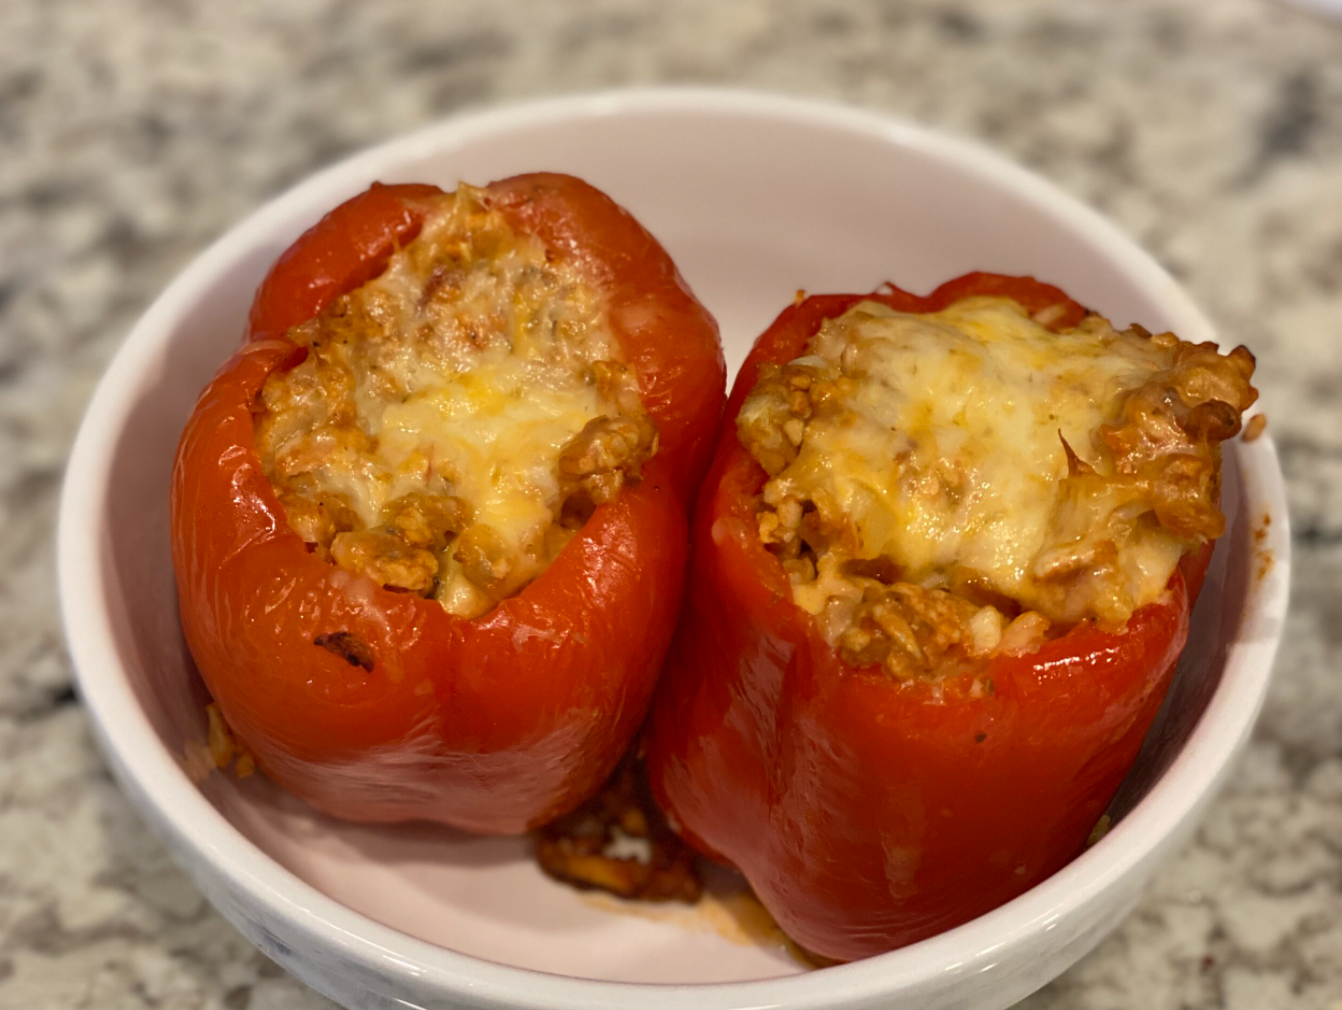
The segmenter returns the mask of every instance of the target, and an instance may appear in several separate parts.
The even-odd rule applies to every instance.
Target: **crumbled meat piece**
[[[1100,437],[1113,454],[1115,477],[1136,480],[1152,498],[1155,515],[1162,525],[1184,538],[1214,538],[1224,533],[1224,517],[1219,508],[1219,443],[1239,433],[1241,413],[1255,402],[1258,394],[1250,382],[1255,366],[1253,355],[1242,346],[1223,356],[1212,343],[1193,345],[1180,342],[1174,349],[1174,365],[1134,392],[1125,401],[1120,420],[1102,427]]]
[[[1122,626],[1140,602],[1121,561],[1124,547],[1140,534],[1148,515],[1163,529],[1191,545],[1223,534],[1226,520],[1220,509],[1220,443],[1239,432],[1241,414],[1258,398],[1251,381],[1254,357],[1243,347],[1221,356],[1213,344],[1172,343],[1173,364],[1125,397],[1118,419],[1100,427],[1099,438],[1110,454],[1112,474],[1099,473],[1094,466],[1080,462],[1068,445],[1069,473],[1062,483],[1062,497],[1047,538],[1051,544],[1034,559],[1030,574],[1039,581],[1046,611],[1058,619],[1073,623],[1090,615],[1111,629]]]
[[[1008,655],[1024,654],[1036,650],[1046,639],[1051,623],[1038,612],[1028,611],[1020,615],[1011,622],[1001,634],[997,650]]]
[[[357,574],[365,574],[384,587],[426,595],[433,588],[439,565],[437,556],[429,550],[412,547],[396,535],[382,531],[366,530],[336,534],[330,548],[332,557],[339,566]]]
[[[487,591],[499,591],[507,584],[514,570],[514,560],[506,543],[492,527],[484,524],[475,524],[466,529],[457,540],[453,555],[454,559],[459,562],[466,577],[477,586]]]
[[[454,535],[464,529],[471,520],[471,507],[459,497],[411,493],[393,501],[383,509],[388,532],[396,532],[409,546],[440,551]]]
[[[625,482],[637,484],[642,462],[656,451],[656,428],[648,417],[605,416],[590,420],[564,449],[559,460],[560,474],[572,485],[580,486],[594,505],[605,504],[613,500]]]
[[[772,510],[763,510],[758,514],[759,534],[763,542],[783,549],[782,553],[788,556],[795,556],[801,542],[801,529],[805,514],[803,502],[794,496],[786,496],[767,503],[772,505]]]
[[[288,484],[277,487],[277,496],[284,509],[288,524],[311,546],[328,558],[331,541],[339,533],[356,529],[359,525],[358,518],[338,494],[325,494],[301,481],[292,481]]]
[[[749,402],[749,409],[742,411],[737,420],[738,436],[741,442],[770,476],[775,476],[795,460],[804,432],[804,421],[812,415],[812,388],[824,380],[820,370],[808,364],[794,362],[781,366],[767,362],[760,365],[756,385]]]
[[[971,603],[943,590],[929,590],[906,583],[898,583],[887,589],[868,589],[853,612],[849,628],[840,635],[838,640],[841,656],[852,666],[880,665],[887,674],[899,680],[936,672],[955,649],[970,637],[970,623],[978,609]]]
[[[630,758],[619,767],[599,793],[575,811],[544,826],[536,834],[535,856],[542,870],[550,876],[583,889],[600,889],[624,898],[658,902],[670,901],[697,902],[702,890],[692,851],[672,832],[650,794],[641,762]],[[647,858],[611,854],[621,837],[641,841],[647,849]]]
[[[323,349],[309,346],[307,362],[284,373],[286,381],[266,381],[261,390],[262,413],[257,420],[257,444],[268,471],[274,469],[284,460],[284,472],[291,474],[302,472],[301,458],[331,445],[332,436],[355,416],[355,380],[352,370],[342,362],[334,359]],[[344,436],[358,438],[362,433],[356,430]],[[325,436],[325,442],[311,440],[314,435]]]
[[[248,778],[255,772],[256,764],[254,756],[244,743],[236,737],[227,723],[217,703],[211,701],[206,707],[208,726],[207,745],[211,760],[216,768],[222,769],[233,763],[235,777],[241,779]]]

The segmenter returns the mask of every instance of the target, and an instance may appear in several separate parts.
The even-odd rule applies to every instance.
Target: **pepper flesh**
[[[282,335],[380,272],[394,251],[418,233],[433,186],[375,186],[333,211],[282,255],[259,290],[250,315],[247,343],[204,391],[181,439],[173,477],[171,533],[183,628],[200,672],[233,731],[271,778],[329,814],[357,821],[433,820],[476,832],[518,833],[569,810],[593,792],[610,773],[643,719],[675,622],[683,581],[686,549],[685,500],[706,461],[723,399],[724,367],[715,322],[685,287],[666,253],[628,214],[592,187],[565,175],[531,175],[502,180],[484,191],[511,224],[576,262],[609,299],[611,330],[639,376],[641,397],[660,429],[662,450],[645,466],[643,481],[600,507],[537,579],[478,620],[460,620],[435,601],[389,590],[322,560],[290,527],[254,448],[253,413],[265,378],[306,353]]]
[[[758,538],[755,502],[766,477],[728,424],[702,490],[692,529],[692,563],[685,608],[653,711],[648,739],[648,768],[653,791],[680,832],[700,849],[739,868],[783,929],[803,947],[830,958],[850,960],[891,950],[960,924],[1022,893],[1076,856],[1128,771],[1165,693],[1187,635],[1189,613],[1210,557],[1210,544],[1185,556],[1159,602],[1140,608],[1117,635],[1085,622],[1026,656],[995,655],[970,674],[898,681],[844,665],[809,615],[793,603],[787,573]],[[1030,279],[971,273],[921,298],[894,288],[871,295],[812,297],[786,310],[756,343],[738,378],[725,416],[735,418],[763,362],[782,364],[799,356],[821,322],[868,298],[906,312],[934,312],[973,294],[1008,296],[1056,329],[1077,325],[1086,311],[1057,289]]]

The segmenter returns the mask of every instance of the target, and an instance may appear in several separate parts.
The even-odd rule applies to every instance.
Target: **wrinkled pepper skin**
[[[726,376],[715,322],[685,287],[667,254],[636,221],[604,195],[570,176],[530,175],[491,184],[486,196],[520,231],[529,231],[580,267],[610,297],[612,330],[638,373],[645,404],[660,427],[660,451],[646,466],[644,480],[595,513],[539,578],[479,620],[458,619],[434,601],[391,591],[322,560],[290,529],[254,449],[252,409],[268,374],[298,362],[305,352],[283,338],[286,331],[381,272],[391,254],[419,231],[433,186],[375,186],[333,211],[282,255],[257,293],[244,346],[205,390],[182,436],[172,481],[171,532],[183,628],[201,675],[232,729],[272,779],[328,814],[357,821],[431,820],[482,833],[519,833],[574,807],[605,780],[642,722],[677,618],[687,553],[686,499],[706,463],[721,412]],[[360,665],[313,643],[315,638],[340,632],[364,642],[372,661]]]
[[[754,504],[766,475],[738,442],[733,422],[762,362],[784,363],[798,356],[821,322],[870,297],[904,311],[932,312],[971,294],[1013,296],[1032,312],[1057,304],[1067,306],[1054,329],[1079,323],[1085,311],[1059,291],[1030,279],[973,273],[920,298],[894,288],[870,296],[814,296],[786,310],[757,342],[735,383],[717,453],[699,497],[692,532],[692,561],[684,612],[655,704],[648,739],[650,784],[673,824],[701,850],[738,867],[783,929],[803,947],[829,958],[851,960],[889,951],[965,922],[1027,890],[1077,855],[1132,764],[1163,697],[1187,634],[1190,606],[1210,556],[1210,546],[1186,558],[1169,582],[1166,600],[1137,610],[1122,634],[1082,625],[1027,656],[990,658],[976,676],[902,682],[844,665],[809,615],[791,602],[790,583],[780,563],[758,541]]]

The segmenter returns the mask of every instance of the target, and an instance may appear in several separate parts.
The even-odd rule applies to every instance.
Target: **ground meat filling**
[[[255,445],[291,527],[321,557],[390,589],[435,598],[454,615],[479,617],[539,576],[598,505],[614,501],[623,486],[639,482],[642,465],[657,451],[657,430],[640,399],[637,374],[625,363],[609,327],[607,299],[573,267],[534,237],[514,232],[481,190],[464,186],[433,201],[420,235],[394,255],[384,273],[287,334],[308,352],[301,364],[269,376],[256,406]]]
[[[536,835],[535,856],[542,870],[550,876],[584,890],[602,890],[626,899],[656,902],[675,901],[695,903],[703,892],[693,850],[670,828],[652,796],[642,761],[631,756],[620,765],[599,792],[576,810],[541,827]]]
[[[783,366],[765,365],[738,418],[738,438],[769,475],[756,510],[760,538],[789,574],[795,602],[814,615],[823,633],[850,666],[879,667],[896,679],[946,674],[996,652],[1022,654],[1084,620],[1118,630],[1138,607],[1158,600],[1182,554],[1225,531],[1219,503],[1220,443],[1239,432],[1242,413],[1255,401],[1253,356],[1242,346],[1223,356],[1211,343],[1196,345],[1134,327],[1121,332],[1094,314],[1072,329],[1055,332],[1007,298],[970,298],[931,315],[908,315],[868,301],[823,324],[803,356]]]

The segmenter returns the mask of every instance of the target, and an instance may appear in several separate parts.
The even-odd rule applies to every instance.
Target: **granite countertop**
[[[1342,27],[1263,0],[1134,0],[1130,2],[825,0],[804,2],[466,0],[433,8],[410,0],[194,3],[165,0],[10,0],[0,6],[0,634],[0,1008],[226,1007],[233,1010],[330,1006],[257,953],[206,904],[132,812],[104,770],[73,692],[54,601],[52,525],[63,465],[84,401],[134,318],[197,250],[257,204],[336,156],[474,104],[610,85],[655,82],[739,83],[884,109],[991,142],[1111,215],[1184,281],[1232,342],[1249,342],[1260,357],[1260,385],[1290,484],[1296,570],[1292,611],[1270,698],[1249,752],[1192,844],[1165,870],[1137,912],[1113,938],[1025,1005],[1034,1010],[1205,1008],[1342,1010],[1342,394]]]

